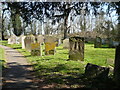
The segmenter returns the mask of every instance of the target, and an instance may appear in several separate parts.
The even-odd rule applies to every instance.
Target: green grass
[[[5,67],[4,63],[5,65],[4,53],[4,49],[0,48],[0,72],[3,70],[1,69]]]
[[[94,48],[94,45],[92,44],[86,44],[85,47],[85,61],[88,62],[99,65],[104,66],[108,66],[108,64],[106,62],[107,59],[113,59],[114,61],[115,53],[115,48]]]
[[[96,64],[102,66],[108,66],[108,63],[107,65],[106,60],[110,58],[110,59],[114,59],[115,53],[115,49],[113,48],[94,48],[94,45],[92,44],[85,44],[85,55],[84,62],[80,61],[76,61],[68,60],[68,50],[62,48],[62,45],[56,48],[56,52],[55,55],[44,56],[44,52],[42,56],[31,56],[30,52],[27,51],[23,49],[21,49],[21,45],[18,44],[8,45],[6,41],[5,40],[2,44],[16,49],[24,55],[29,61],[33,65],[35,72],[36,70],[36,75],[41,79],[43,79],[44,83],[47,84],[57,83],[58,84],[54,87],[60,88],[58,87],[65,87],[65,85],[69,86],[73,88],[76,87],[80,87],[80,84],[82,84],[86,81],[80,79],[84,76],[83,75],[86,63],[91,63]],[[89,88],[89,85],[88,86]]]

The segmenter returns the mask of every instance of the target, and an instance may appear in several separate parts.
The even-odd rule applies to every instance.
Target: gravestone
[[[109,60],[108,58],[106,63],[112,66],[114,66],[114,59],[109,58]]]
[[[41,56],[41,54],[40,43],[32,43],[31,46],[31,55],[34,56]]]
[[[25,37],[24,41],[25,45],[25,49],[29,51],[31,51],[31,44],[34,43],[35,43],[35,36],[31,35],[29,35]]]
[[[113,41],[113,47],[117,47],[119,44],[119,42],[115,41]]]
[[[42,35],[38,35],[37,38],[37,43],[43,44],[44,42],[44,37]]]
[[[83,61],[84,59],[84,38],[80,37],[71,37],[70,39],[69,37],[70,46],[69,55],[69,59],[72,60],[79,60]]]
[[[16,44],[20,44],[20,37],[16,37]]]
[[[54,55],[55,53],[56,42],[56,38],[51,36],[45,36],[45,41],[44,39],[45,45],[45,55]]]
[[[17,41],[18,37],[17,39],[17,36],[13,35],[8,39],[8,44],[18,44]]]
[[[94,79],[95,78],[99,79],[103,79],[103,80],[108,78],[109,70],[110,69],[106,67],[102,67],[94,64],[88,63],[85,68],[85,76],[88,78]]]
[[[25,40],[26,36],[23,36],[21,37],[22,49],[25,49],[25,43],[24,38]]]
[[[65,49],[69,49],[70,45],[69,47],[69,39],[64,39],[63,42],[63,48]]]
[[[22,37],[24,37],[24,35],[21,35],[18,40],[19,44],[22,44]]]
[[[57,46],[61,45],[61,43],[62,43],[60,38],[57,38],[56,41],[56,46],[59,47]]]
[[[94,48],[101,48],[102,42],[101,38],[100,37],[96,37],[94,45]]]
[[[109,48],[112,48],[113,46],[113,40],[111,38],[107,38],[108,42],[109,43],[107,43]]]
[[[105,45],[106,43],[105,39],[102,39],[102,45]]]

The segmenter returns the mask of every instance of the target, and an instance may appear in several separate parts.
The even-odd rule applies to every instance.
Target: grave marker
[[[84,38],[80,37],[71,37],[69,40],[70,44],[69,57],[70,60],[79,60],[83,61],[84,59]]]
[[[94,79],[92,78],[102,79],[103,80],[108,78],[109,70],[109,68],[99,66],[94,64],[88,63],[85,68],[85,75],[87,78],[91,78]]]
[[[102,43],[102,39],[100,37],[96,37],[94,45],[94,48],[101,48]]]
[[[45,36],[45,55],[54,55],[55,53],[56,41],[56,39],[54,37],[50,36]]]
[[[38,35],[37,38],[37,42],[41,44],[45,43],[44,42],[44,37],[42,35]]]
[[[22,36],[21,39],[22,45],[22,49],[25,49],[25,43],[24,38],[25,40],[26,36]]]
[[[31,44],[34,43],[35,43],[35,37],[33,35],[29,35],[25,37],[24,41],[25,45],[25,49],[29,51],[31,51]]]
[[[8,44],[18,44],[18,37],[14,35],[12,35],[8,40]]]
[[[34,56],[41,56],[40,44],[38,43],[32,43],[31,46],[31,55]]]
[[[63,48],[65,49],[69,49],[70,45],[69,47],[69,39],[65,39],[64,41],[63,39]]]

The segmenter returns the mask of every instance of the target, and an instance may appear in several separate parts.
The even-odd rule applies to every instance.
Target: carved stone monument
[[[84,38],[80,37],[71,37],[70,39],[69,37],[70,46],[69,55],[69,59],[72,60],[79,60],[83,61],[84,59]]]

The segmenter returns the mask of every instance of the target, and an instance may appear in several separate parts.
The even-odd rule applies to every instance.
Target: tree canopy
[[[15,14],[19,14],[20,16],[26,24],[27,25],[31,24],[32,20],[35,19],[39,20],[40,22],[44,22],[44,19],[47,18],[51,19],[53,25],[62,20],[63,20],[64,26],[64,38],[68,37],[67,36],[68,28],[68,17],[69,19],[69,16],[72,21],[77,15],[81,15],[83,13],[80,11],[84,10],[84,14],[85,16],[90,14],[92,10],[92,14],[95,16],[99,15],[99,10],[97,9],[101,9],[101,10],[104,8],[101,8],[102,6],[107,5],[108,7],[108,12],[106,14],[108,13],[109,14],[111,10],[111,8],[115,8],[116,12],[118,15],[118,25],[120,22],[120,2],[113,2],[109,3],[105,2],[3,2],[7,7],[8,8],[4,8],[3,11],[8,10],[10,11],[11,15],[11,17],[15,15]],[[21,31],[20,33],[22,33]]]

